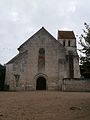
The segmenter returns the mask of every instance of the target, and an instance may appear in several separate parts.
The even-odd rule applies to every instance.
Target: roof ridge
[[[50,33],[42,26],[41,28],[30,37],[21,45],[19,46],[18,50],[26,43],[34,36],[39,32],[42,30],[44,30],[49,34],[53,37],[51,38],[54,38],[56,41],[56,38]]]

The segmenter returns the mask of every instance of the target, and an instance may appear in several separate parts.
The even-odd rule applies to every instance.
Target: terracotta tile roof
[[[58,39],[75,39],[75,35],[73,31],[58,31]]]

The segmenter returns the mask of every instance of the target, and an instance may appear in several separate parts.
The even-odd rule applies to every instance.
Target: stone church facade
[[[32,36],[18,48],[19,52],[19,54],[17,55],[6,64],[6,75],[5,84],[10,86],[10,90],[62,90],[62,85],[64,77],[65,78],[80,78],[79,62],[79,58],[77,52],[76,43],[76,39],[73,31],[58,31],[58,37],[57,41],[43,26],[41,29]]]

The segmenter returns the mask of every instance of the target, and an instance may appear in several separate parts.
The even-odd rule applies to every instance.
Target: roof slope
[[[28,39],[18,48],[19,52],[21,48],[30,41],[34,39],[31,38],[33,38],[37,35],[39,34],[40,35],[45,34],[49,35],[49,37],[53,39],[57,44],[65,50],[65,49],[61,43],[57,40],[54,38],[56,37],[54,37],[43,27],[39,30]],[[13,58],[7,63],[5,64],[10,64],[14,62],[22,56],[24,55],[22,54],[26,54],[27,50],[26,51],[22,53],[18,52],[20,53]],[[39,35],[39,37],[40,37],[40,36]]]
[[[58,31],[58,39],[75,39],[75,35],[73,31]]]
[[[19,54],[18,54],[7,63],[5,64],[10,64],[14,62],[25,54],[27,54],[27,51],[24,52]]]
[[[18,48],[18,50],[25,44],[29,41],[31,40],[29,39],[31,39],[40,32],[40,33],[44,31],[48,34],[55,40],[57,39],[49,33],[43,26],[40,30],[39,30],[29,38]]]

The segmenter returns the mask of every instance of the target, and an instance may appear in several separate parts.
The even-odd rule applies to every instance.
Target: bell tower
[[[79,57],[77,53],[76,40],[76,39],[75,35],[73,31],[58,31],[58,40],[63,46],[64,48],[65,46],[66,52],[66,59],[67,71],[68,71],[67,74],[69,75],[66,75],[70,78],[75,78],[80,77],[79,62]]]

